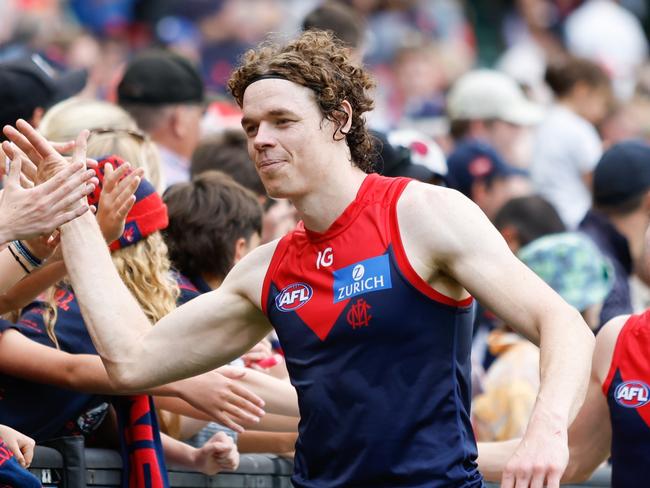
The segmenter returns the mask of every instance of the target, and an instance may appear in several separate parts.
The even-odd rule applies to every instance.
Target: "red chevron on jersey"
[[[286,237],[279,243],[275,256],[282,255],[283,273],[279,276],[274,276],[272,282],[279,291],[274,304],[282,312],[295,312],[301,319],[321,340],[325,340],[337,320],[348,304],[350,300],[362,293],[386,288],[390,282],[390,277],[386,255],[388,242],[368,242],[364,247],[365,260],[359,260],[358,245],[350,246],[347,237],[342,242],[328,241],[332,263],[329,267],[320,266],[319,256],[326,250],[318,246],[318,240],[310,243],[306,238],[308,231],[301,225],[295,233]],[[300,260],[295,260],[285,254],[287,246],[294,240],[301,240],[300,253]],[[365,230],[360,226],[358,230],[357,242],[361,242]],[[379,267],[373,259],[385,260]],[[262,301],[266,307],[267,296]],[[286,267],[287,260],[293,264]],[[367,274],[370,271],[375,271],[374,275]]]

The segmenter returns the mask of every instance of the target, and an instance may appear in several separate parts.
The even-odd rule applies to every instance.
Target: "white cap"
[[[439,176],[447,176],[448,170],[445,155],[440,147],[433,139],[418,131],[413,129],[399,129],[391,132],[387,134],[387,138],[390,144],[394,146],[401,146],[410,150],[412,163],[424,166]]]
[[[493,70],[481,69],[472,71],[462,76],[453,86],[448,96],[447,109],[450,119],[454,120],[497,119],[518,125],[534,125],[542,119],[542,109],[536,104],[529,101],[515,81],[503,73]]]

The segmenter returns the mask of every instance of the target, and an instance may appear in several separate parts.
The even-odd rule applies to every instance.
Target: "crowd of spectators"
[[[41,174],[36,154],[23,154],[16,145],[4,142],[0,207],[0,417],[0,434],[20,465],[29,466],[34,443],[63,435],[83,435],[89,445],[128,446],[128,436],[115,425],[129,426],[133,409],[145,410],[164,435],[155,441],[166,458],[208,473],[237,467],[238,452],[271,452],[291,457],[300,415],[277,340],[272,335],[227,366],[201,376],[142,392],[122,391],[108,379],[85,326],[58,247],[57,227],[92,210],[111,250],[117,272],[153,322],[185,302],[218,287],[231,268],[250,250],[283,235],[297,225],[291,202],[268,198],[249,156],[238,107],[227,92],[227,81],[241,54],[269,36],[290,38],[308,27],[332,30],[348,48],[352,59],[367,66],[376,78],[375,107],[367,119],[376,137],[375,170],[388,176],[404,176],[456,189],[475,202],[499,230],[514,253],[583,315],[595,334],[613,317],[641,311],[650,303],[647,230],[650,223],[650,65],[648,58],[650,11],[646,3],[632,0],[528,0],[463,2],[458,0],[227,0],[105,1],[5,0],[0,28],[0,125],[32,124],[63,154],[72,153],[76,135],[90,130],[87,167],[75,163],[53,176]],[[539,350],[478,304],[473,349],[473,420],[478,441],[506,440],[522,436],[539,387]]]

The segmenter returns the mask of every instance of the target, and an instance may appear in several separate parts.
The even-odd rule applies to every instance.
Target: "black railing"
[[[45,488],[116,488],[121,486],[121,458],[118,452],[106,449],[85,448],[82,437],[67,437],[48,442],[48,446],[37,446],[30,471],[40,479]],[[242,455],[239,469],[234,472],[224,472],[214,476],[205,475],[174,466],[169,467],[170,486],[177,488],[291,488],[290,478],[292,470],[291,461],[272,455],[254,454],[256,455]],[[579,485],[565,485],[583,488],[596,488],[609,487],[611,471],[607,468],[602,468],[586,483]],[[498,488],[498,484],[487,483],[485,488]]]

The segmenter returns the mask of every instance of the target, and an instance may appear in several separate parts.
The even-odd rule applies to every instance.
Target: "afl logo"
[[[313,294],[313,290],[310,286],[304,283],[294,283],[284,288],[275,298],[276,306],[280,311],[287,312],[295,311],[307,303],[311,298]]]
[[[638,408],[646,404],[650,401],[650,388],[643,382],[634,380],[621,383],[616,389],[614,395],[615,400],[620,405],[627,408]]]

